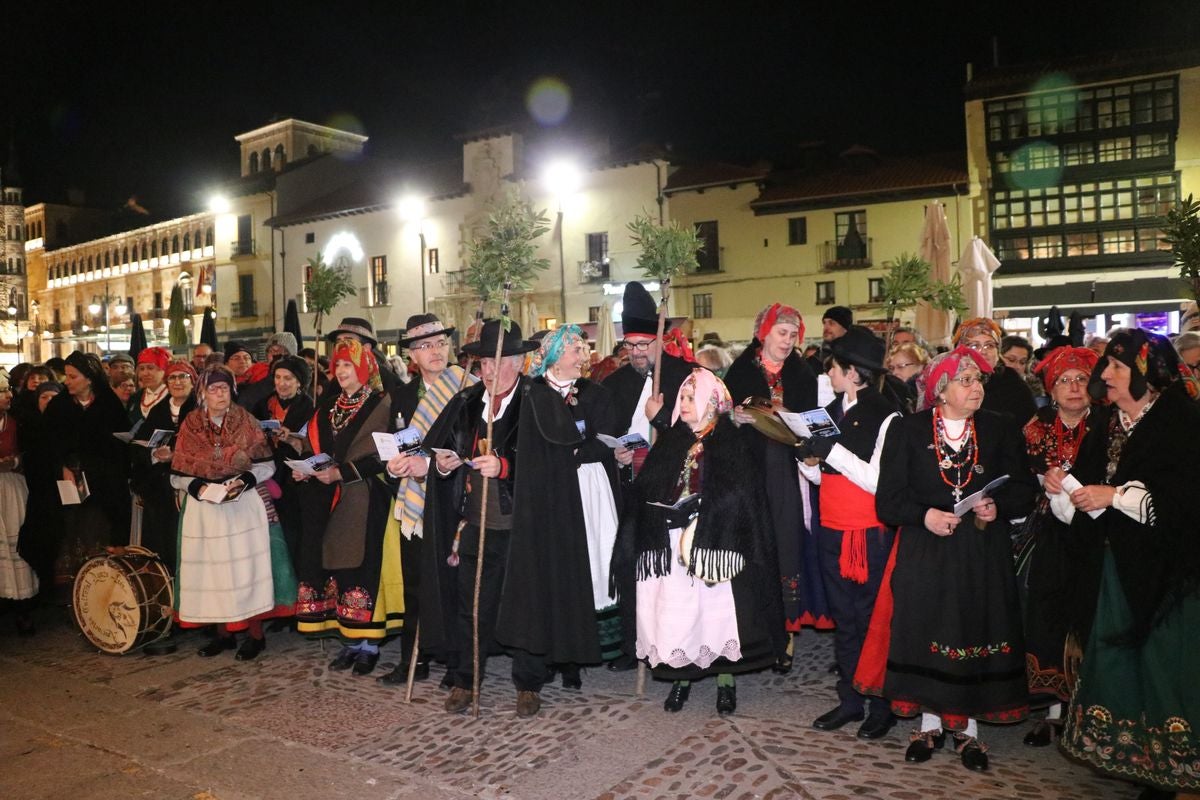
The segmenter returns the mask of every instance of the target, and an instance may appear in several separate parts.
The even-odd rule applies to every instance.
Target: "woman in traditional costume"
[[[614,451],[597,438],[597,434],[620,436],[610,390],[581,376],[590,352],[580,327],[566,324],[544,337],[533,357],[527,408],[530,414],[519,428],[518,451],[521,455],[514,500],[514,533],[510,547],[508,581],[526,579],[527,591],[513,596],[519,607],[505,609],[501,616],[523,630],[535,626],[542,635],[523,634],[521,647],[546,654],[550,663],[561,672],[563,687],[581,688],[580,664],[612,660],[621,654],[621,626],[617,606],[611,595],[610,568],[619,519],[617,511],[618,481]],[[554,425],[560,415],[566,423],[571,444],[555,446],[563,425]],[[546,519],[556,520],[552,534],[543,538],[536,529],[546,530]],[[549,564],[561,578],[551,582],[543,572]],[[566,411],[565,415],[546,414],[554,403]],[[529,626],[524,620],[546,618],[545,625]]]
[[[302,531],[297,612],[298,630],[313,637],[332,636],[341,639],[343,648],[329,666],[333,671],[351,669],[356,676],[372,673],[379,659],[379,645],[403,628],[403,584],[401,575],[399,522],[390,513],[393,488],[381,479],[386,465],[380,460],[371,434],[392,431],[389,396],[383,391],[375,356],[360,342],[347,339],[336,344],[330,360],[338,391],[326,391],[308,425],[305,454],[327,454],[334,463],[311,478],[294,470],[292,478],[301,483]]]
[[[262,620],[292,614],[296,583],[277,518],[273,520],[256,486],[270,478],[276,468],[257,420],[234,402],[236,383],[232,372],[220,365],[206,370],[197,391],[201,406],[188,413],[180,427],[171,461],[173,487],[187,492],[181,511],[177,589],[178,620],[185,626],[216,624],[216,636],[197,652],[202,657],[211,657],[235,647],[234,633],[245,629],[249,634],[235,653],[238,660],[252,660],[266,648]]]
[[[1026,662],[1030,699],[1038,706],[1048,704],[1046,720],[1039,721],[1023,740],[1026,745],[1037,747],[1049,745],[1061,728],[1064,703],[1070,699],[1070,691],[1062,657],[1070,620],[1066,611],[1084,591],[1078,583],[1080,553],[1066,526],[1051,513],[1049,495],[1041,493],[1035,508],[1021,526],[1018,573],[1026,591],[1025,612]],[[1066,346],[1050,352],[1035,370],[1041,376],[1051,404],[1039,410],[1023,429],[1030,468],[1042,479],[1052,470],[1071,471],[1077,461],[1081,442],[1106,414],[1092,415],[1087,385],[1098,358],[1091,349]]]
[[[1070,505],[1055,503],[1055,509],[1088,544],[1099,590],[1078,679],[1067,715],[1061,746],[1065,753],[1104,773],[1145,785],[1144,798],[1200,796],[1200,687],[1200,527],[1195,506],[1195,478],[1187,469],[1200,451],[1200,411],[1196,409],[1197,384],[1165,337],[1139,329],[1121,329],[1112,336],[1092,375],[1092,397],[1106,397],[1114,407],[1101,436],[1087,436],[1072,474],[1084,485],[1073,492],[1058,491]],[[1062,490],[1061,481],[1047,477],[1047,491]]]
[[[883,523],[900,527],[891,562],[880,591],[856,675],[855,686],[864,693],[885,696],[898,716],[921,716],[920,728],[913,732],[905,760],[924,762],[944,743],[946,730],[951,730],[964,767],[975,770],[988,769],[986,749],[978,740],[977,720],[1013,723],[1025,718],[1028,704],[1020,610],[1007,520],[1024,516],[1032,506],[1036,484],[1026,465],[1018,429],[1000,415],[980,410],[990,363],[974,350],[961,346],[931,362],[924,375],[923,398],[928,407],[889,426],[880,468],[875,508]],[[1005,475],[1007,481],[974,500],[969,508],[954,508]]]
[[[800,476],[794,448],[770,439],[747,423],[752,420],[740,406],[734,410],[733,420],[741,425],[739,433],[760,469],[770,510],[771,529],[775,533],[788,642],[787,649],[775,670],[785,673],[791,669],[793,647],[792,638],[804,625],[826,630],[832,627],[820,572],[815,532],[820,528],[814,489]],[[762,310],[756,319],[753,340],[729,368],[724,381],[736,403],[741,404],[752,398],[769,401],[772,407],[799,413],[817,407],[817,379],[805,359],[794,348],[804,336],[804,324],[798,310],[776,303]]]
[[[626,574],[636,579],[636,655],[648,660],[655,677],[674,681],[663,708],[677,713],[689,697],[691,681],[716,673],[718,714],[726,715],[737,709],[734,673],[766,668],[785,653],[786,639],[778,580],[778,561],[759,469],[727,415],[733,406],[723,382],[707,369],[695,368],[679,389],[671,428],[653,446],[632,488],[630,512],[623,521],[614,566],[620,587]]]
[[[10,411],[14,395],[6,376],[0,376],[0,598],[19,601],[16,617],[16,625],[19,633],[27,635],[33,632],[30,602],[38,593],[38,580],[31,567],[18,553],[19,535],[25,518],[27,501],[29,494],[24,475],[18,470],[21,466],[16,419]]]

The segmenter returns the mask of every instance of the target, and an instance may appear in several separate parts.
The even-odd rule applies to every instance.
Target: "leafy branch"
[[[345,264],[328,265],[324,262],[322,254],[319,250],[314,258],[308,258],[307,262],[311,276],[306,282],[305,287],[308,308],[315,312],[316,341],[320,343],[324,316],[328,314],[344,299],[355,295],[357,290],[352,281],[349,268]]]
[[[531,287],[539,271],[547,270],[551,264],[547,258],[537,258],[536,241],[550,230],[549,221],[544,211],[535,211],[531,203],[521,199],[516,192],[508,192],[493,209],[488,217],[484,233],[473,240],[470,246],[470,259],[465,278],[466,282],[480,298],[481,303],[501,302],[501,316],[506,331],[510,325],[505,292],[512,290],[525,291]]]
[[[676,219],[665,225],[658,225],[649,215],[639,215],[627,226],[633,243],[642,249],[636,264],[646,277],[667,285],[672,277],[690,268],[694,269],[698,267],[697,255],[704,245],[693,226],[682,227]]]
[[[963,317],[967,311],[960,274],[956,272],[948,282],[931,279],[932,265],[918,256],[904,253],[885,264],[889,271],[884,277],[882,287],[888,327],[889,346],[894,319],[898,313],[910,308],[921,302],[927,302],[934,309]]]
[[[1193,300],[1200,301],[1200,205],[1190,193],[1187,198],[1181,201],[1165,215],[1164,220],[1162,241],[1170,246],[1175,265]]]

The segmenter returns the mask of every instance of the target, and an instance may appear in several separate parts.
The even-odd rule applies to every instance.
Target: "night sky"
[[[1200,2],[1192,0],[1067,3],[1044,2],[872,3],[785,2],[643,3],[408,2],[374,3],[167,3],[127,4],[43,4],[6,10],[0,124],[15,137],[27,203],[66,201],[69,189],[82,190],[89,206],[116,208],[133,194],[157,216],[197,209],[212,182],[238,174],[238,148],[232,137],[276,118],[295,117],[365,132],[371,154],[416,163],[456,155],[455,133],[496,125],[533,124],[525,96],[538,77],[555,76],[572,92],[570,112],[555,128],[606,135],[617,151],[647,144],[669,146],[673,160],[786,161],[798,143],[820,140],[841,147],[858,142],[892,154],[964,149],[962,90],[967,62],[990,65],[995,36],[1002,64],[1121,49],[1194,46],[1200,41]]]

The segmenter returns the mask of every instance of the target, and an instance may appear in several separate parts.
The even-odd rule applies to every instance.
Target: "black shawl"
[[[758,361],[761,343],[755,338],[730,366],[725,376],[724,381],[735,404],[741,404],[749,397],[770,399],[770,390],[766,378]],[[793,350],[784,361],[781,371],[783,386],[783,404],[787,410],[797,412],[812,410],[817,407],[817,379],[807,361],[797,352]]]

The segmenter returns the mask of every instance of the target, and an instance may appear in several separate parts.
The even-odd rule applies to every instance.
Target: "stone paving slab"
[[[909,723],[902,722],[883,742],[855,740],[852,727],[829,734],[810,729],[811,720],[835,705],[830,635],[803,634],[792,673],[739,676],[737,713],[725,719],[715,715],[715,681],[697,682],[683,711],[668,715],[660,707],[670,685],[651,681],[644,698],[634,696],[634,674],[585,669],[582,692],[547,685],[541,714],[531,721],[516,718],[508,658],[493,658],[481,697],[482,719],[442,711],[441,669],[416,687],[413,704],[402,703],[403,690],[327,668],[336,651],[289,633],[268,634],[268,651],[251,663],[236,662],[230,652],[207,660],[194,655],[205,638],[198,631],[179,636],[179,652],[168,656],[107,656],[86,645],[59,609],[42,609],[38,636],[19,640],[0,619],[0,757],[9,768],[0,773],[0,798],[141,797],[228,800],[247,798],[346,797],[387,800],[694,798],[802,798],[806,800],[949,798],[1099,800],[1136,797],[1137,790],[1071,764],[1052,748],[1033,750],[1020,744],[1027,726],[982,726],[994,766],[985,774],[968,773],[949,750],[923,765],[904,764]],[[378,675],[392,667],[387,647]]]

